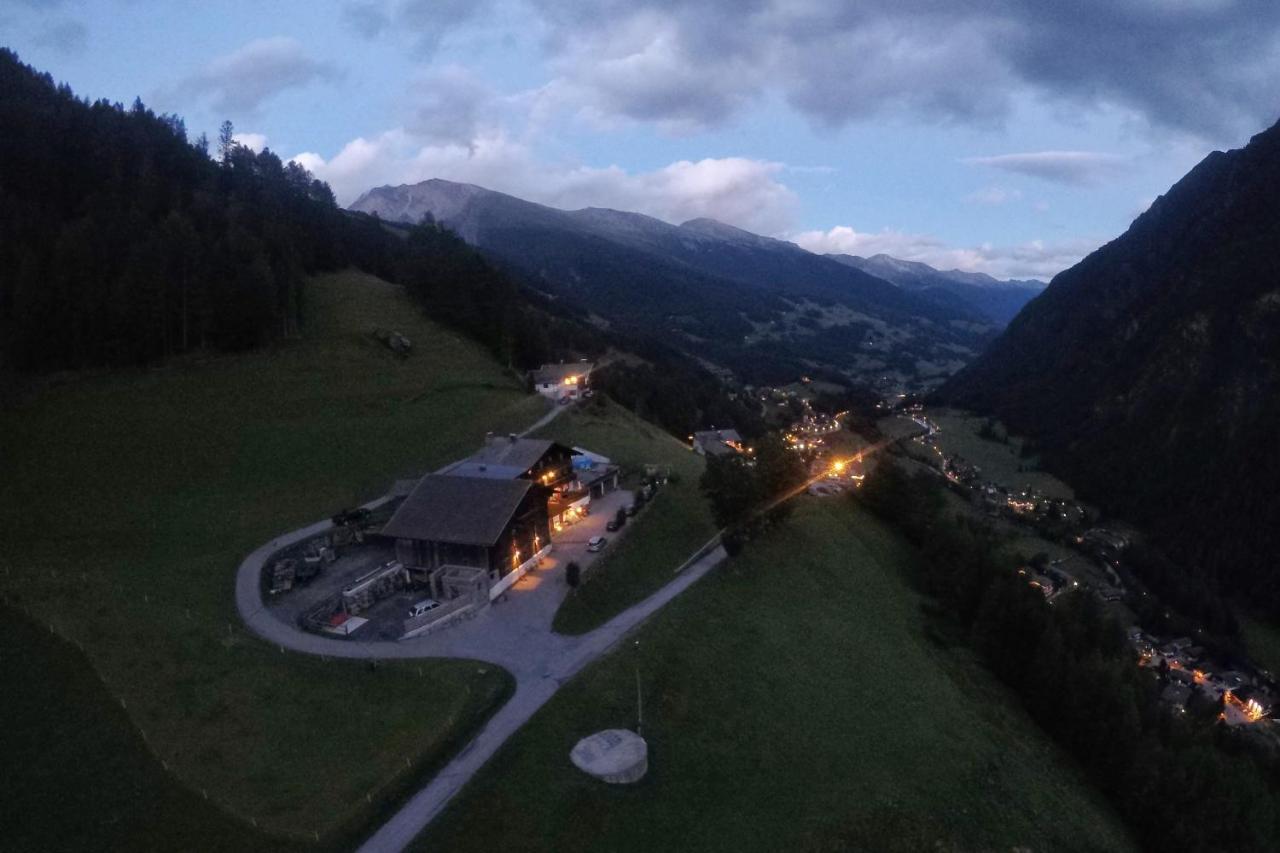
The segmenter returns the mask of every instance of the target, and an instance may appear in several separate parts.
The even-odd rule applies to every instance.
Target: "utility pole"
[[[635,641],[635,647],[637,651],[637,657],[635,667],[637,698],[637,735],[642,736],[643,717],[642,698],[641,683],[639,663],[639,640]]]

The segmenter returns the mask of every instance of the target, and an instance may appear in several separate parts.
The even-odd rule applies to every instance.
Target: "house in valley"
[[[557,402],[580,399],[589,389],[589,379],[595,364],[585,361],[554,364],[545,364],[532,373],[532,382],[537,392]]]
[[[693,451],[706,456],[728,456],[745,452],[743,442],[739,433],[733,429],[710,430],[695,432],[690,438]]]

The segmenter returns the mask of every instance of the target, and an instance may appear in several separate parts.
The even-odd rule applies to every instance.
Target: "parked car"
[[[587,550],[590,552],[598,552],[603,549],[607,542],[605,538],[601,536],[594,536],[588,541]]]
[[[610,518],[606,523],[606,530],[610,532],[614,532],[620,529],[620,525],[621,526],[616,518]]]
[[[626,512],[627,516],[635,516],[638,510],[638,505],[634,503],[626,507]]]
[[[418,602],[409,609],[409,618],[415,618],[423,615],[439,607],[440,603],[437,601],[429,598]]]

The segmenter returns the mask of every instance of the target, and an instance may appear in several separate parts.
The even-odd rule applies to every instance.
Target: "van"
[[[423,615],[440,606],[439,602],[433,599],[425,599],[411,606],[409,613],[409,618],[415,618]]]

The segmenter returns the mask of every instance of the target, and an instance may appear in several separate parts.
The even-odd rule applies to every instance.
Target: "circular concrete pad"
[[[647,743],[642,737],[628,730],[608,729],[591,735],[579,741],[571,752],[570,757],[575,766],[592,776],[612,784],[632,783],[641,779],[647,771]]]

